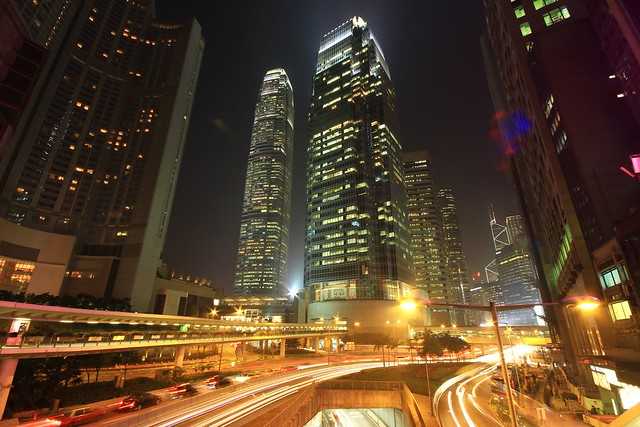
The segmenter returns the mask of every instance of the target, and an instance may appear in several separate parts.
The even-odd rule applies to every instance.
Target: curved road
[[[112,427],[141,426],[167,427],[172,426],[226,426],[244,418],[279,400],[291,395],[315,382],[323,381],[363,370],[383,366],[380,362],[371,361],[340,365],[316,365],[281,374],[263,376],[250,380],[245,383],[218,390],[209,391],[201,385],[201,393],[193,397],[169,401],[157,406],[133,413],[125,414],[100,420],[96,425]]]
[[[447,380],[434,394],[434,404],[437,416],[443,427],[502,427],[502,423],[496,419],[494,414],[488,406],[491,395],[489,380],[497,366],[493,365],[474,369]]]

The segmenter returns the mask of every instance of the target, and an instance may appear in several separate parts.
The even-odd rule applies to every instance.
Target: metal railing
[[[291,339],[338,334],[343,332],[327,331],[284,331],[280,334],[274,333],[267,335],[244,333],[207,333],[143,334],[115,334],[68,336],[53,335],[45,336],[24,336],[17,340],[11,337],[6,337],[0,340],[0,351],[8,350],[4,353],[19,354],[10,350],[19,349],[79,349],[109,349],[120,350],[124,347],[134,348],[141,347],[153,347],[172,346],[186,344],[212,344],[228,342]]]

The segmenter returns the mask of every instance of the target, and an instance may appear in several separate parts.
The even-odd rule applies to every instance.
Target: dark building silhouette
[[[585,381],[591,379],[590,363],[596,364],[599,358],[617,359],[620,347],[633,352],[640,350],[638,339],[636,283],[628,273],[627,264],[637,259],[638,253],[625,252],[615,237],[620,224],[628,223],[637,213],[640,189],[635,181],[620,171],[620,166],[628,164],[630,154],[640,152],[638,126],[626,101],[625,87],[635,87],[632,77],[610,63],[607,57],[632,57],[625,53],[608,54],[600,47],[608,42],[594,28],[596,2],[541,0],[527,1],[485,0],[487,27],[483,47],[489,83],[496,108],[505,155],[509,156],[512,171],[530,234],[537,263],[544,280],[543,298],[565,304],[549,313],[555,321],[571,371]],[[577,295],[590,295],[604,299],[604,306],[587,316],[567,302]],[[624,48],[621,36],[609,34],[610,48]],[[609,271],[615,271],[610,288],[606,283]],[[630,46],[637,46],[637,37]]]
[[[1,164],[2,180],[0,213],[8,220],[32,229],[77,236],[77,243],[63,290],[67,293],[86,293],[130,299],[135,309],[143,311],[150,309],[154,281],[164,241],[183,149],[185,142],[204,44],[199,25],[195,20],[181,24],[157,22],[154,15],[154,1],[75,1],[34,1],[35,8],[21,1],[20,8],[27,29],[47,49],[48,60],[38,85],[37,100],[22,117],[9,145],[10,151]]]

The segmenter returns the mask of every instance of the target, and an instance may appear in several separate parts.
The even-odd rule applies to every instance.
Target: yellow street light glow
[[[361,326],[360,325],[360,322],[356,321],[355,323],[354,321],[354,326],[357,327]]]
[[[595,300],[584,300],[586,301],[581,301],[577,303],[575,307],[579,310],[582,311],[592,311],[599,307],[600,305],[599,301]]]
[[[401,308],[406,311],[412,311],[416,309],[417,305],[414,301],[410,300],[404,300],[400,305]]]

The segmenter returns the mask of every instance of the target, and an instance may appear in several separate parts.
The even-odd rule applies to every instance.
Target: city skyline
[[[350,16],[360,15],[371,24],[380,27],[376,35],[390,61],[401,68],[392,73],[400,78],[398,91],[399,127],[405,149],[430,149],[434,159],[434,174],[442,182],[446,182],[457,192],[463,240],[471,268],[478,270],[492,249],[487,245],[487,231],[472,213],[475,206],[486,206],[491,196],[473,190],[472,181],[483,181],[492,188],[491,193],[504,195],[496,203],[500,213],[517,212],[515,198],[505,172],[499,171],[500,153],[488,136],[493,113],[486,90],[470,83],[460,67],[450,70],[460,76],[460,87],[435,87],[429,97],[436,96],[438,108],[429,107],[430,114],[418,120],[413,112],[419,100],[407,84],[417,78],[401,54],[407,41],[402,30],[398,28],[402,20],[413,20],[405,14],[383,20],[385,6],[373,6],[369,3],[341,4],[306,15],[293,1],[288,7],[290,14],[277,14],[273,8],[275,24],[266,24],[253,15],[248,16],[267,36],[259,42],[249,38],[243,42],[252,54],[243,67],[235,67],[232,73],[225,62],[215,65],[205,54],[204,65],[205,72],[213,72],[216,81],[233,81],[235,89],[231,110],[224,110],[218,99],[232,102],[225,88],[215,87],[203,80],[198,93],[205,94],[195,100],[198,106],[185,156],[186,165],[180,178],[176,206],[165,253],[167,261],[181,270],[212,278],[216,284],[230,291],[235,267],[235,250],[238,235],[225,222],[240,215],[241,199],[237,182],[242,182],[248,148],[251,117],[247,113],[254,105],[257,85],[266,69],[282,66],[287,70],[296,96],[296,123],[305,123],[311,89],[309,83],[313,74],[317,39],[329,29]],[[302,287],[302,254],[304,238],[304,166],[306,154],[306,131],[301,128],[295,136],[293,199],[290,238],[289,286]],[[194,172],[215,163],[212,172],[216,185],[197,198],[211,215],[203,216],[199,209],[189,209],[199,179]],[[472,109],[474,118],[466,127],[458,128],[445,121],[434,121],[433,116],[451,117],[452,110]],[[465,38],[465,48],[480,67],[481,62],[476,39]],[[479,34],[482,21],[470,12],[466,18],[469,35]],[[441,79],[440,70],[427,65],[425,78],[435,82]],[[182,8],[171,9],[171,4],[159,2],[159,13],[182,14]],[[289,47],[296,55],[286,55],[279,49],[263,50],[265,43]],[[199,19],[209,19],[197,3],[188,6]],[[218,146],[227,154],[223,163],[219,163],[211,150]],[[451,41],[443,40],[444,46],[430,44],[439,54],[448,55],[444,50]],[[187,256],[191,246],[188,241],[204,250]],[[300,15],[300,20],[277,24],[278,20]],[[461,102],[471,93],[478,101],[474,103]],[[448,14],[449,6],[437,4],[441,14]],[[420,32],[420,38],[427,43],[429,34]],[[297,28],[305,37],[292,38]],[[208,32],[215,38],[216,29],[209,26]],[[200,230],[197,234],[186,224],[192,224]],[[446,58],[454,64],[458,61],[457,57]],[[434,23],[434,30],[447,31]],[[486,85],[481,75],[477,84]],[[212,50],[227,48],[222,44]],[[236,10],[231,6],[229,13],[234,14]],[[476,13],[481,13],[479,4]]]
[[[454,2],[374,2],[367,0],[205,2],[194,0],[5,0],[0,5],[0,334],[0,418],[22,425],[232,425],[299,426],[325,423],[363,425],[403,424],[452,426],[546,424],[630,425],[640,420],[640,92],[640,8],[638,0],[480,0],[460,6]],[[361,405],[370,397],[382,405]]]

